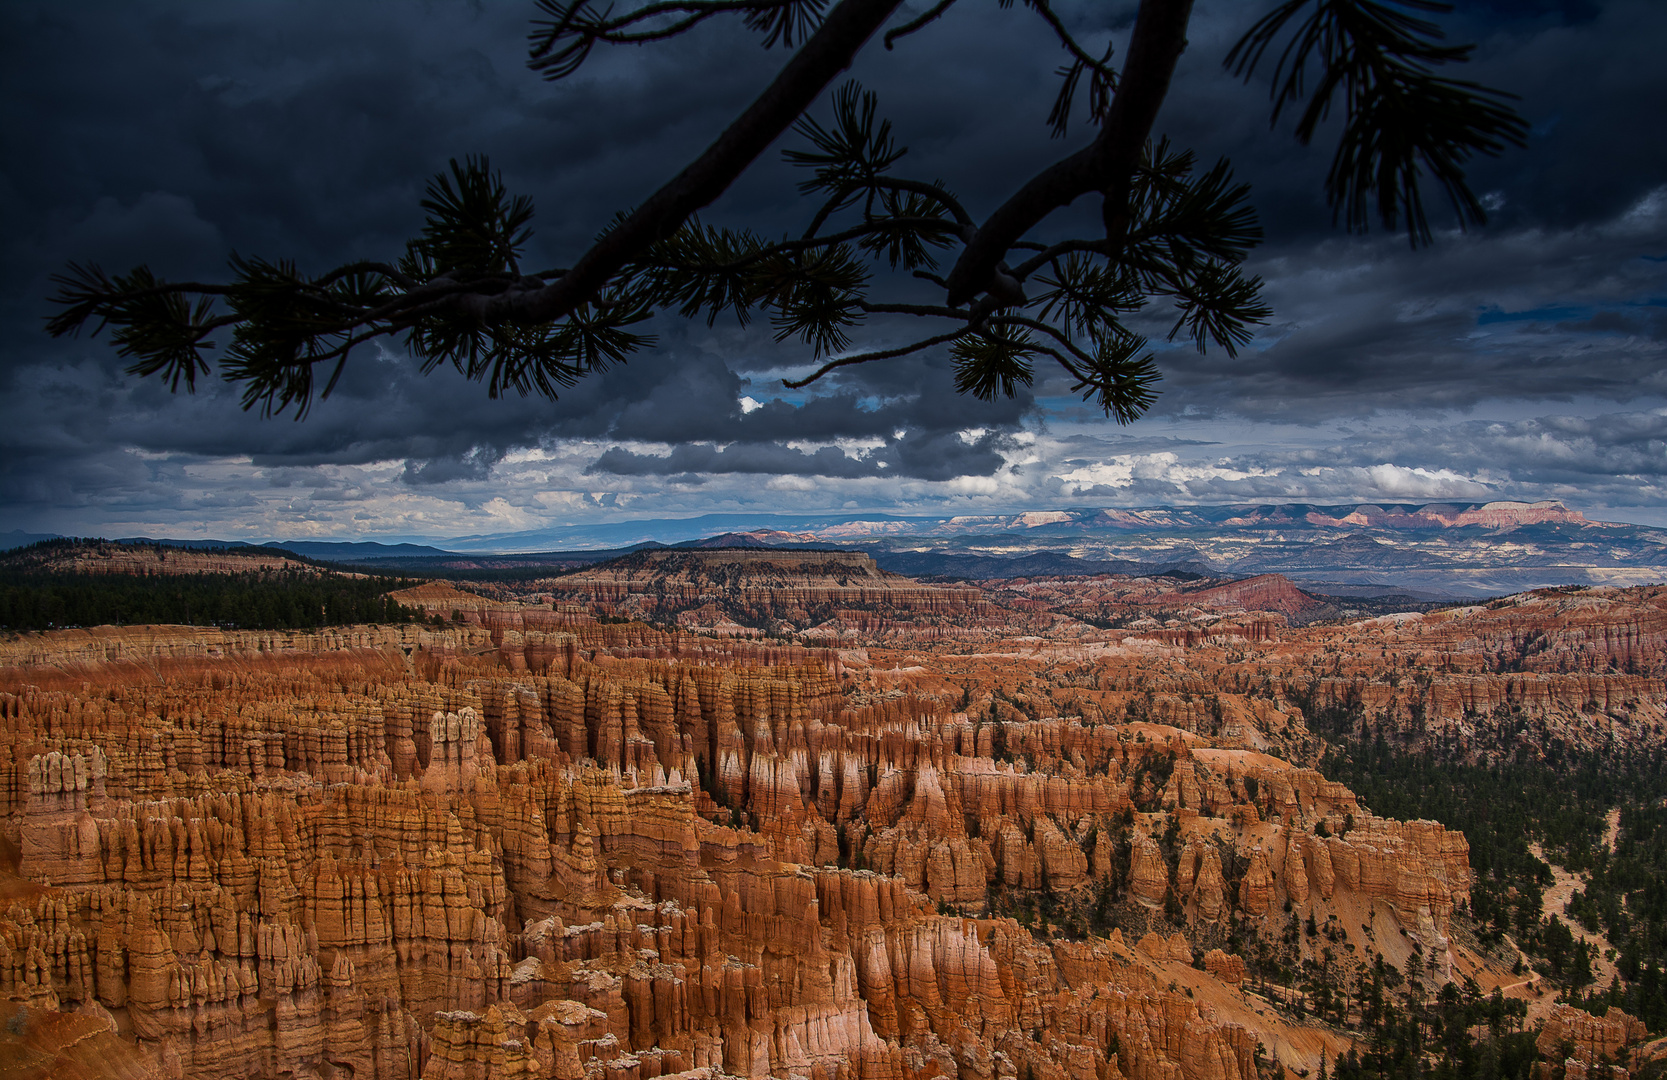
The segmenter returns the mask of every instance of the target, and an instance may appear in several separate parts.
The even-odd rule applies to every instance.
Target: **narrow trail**
[[[1534,856],[1550,865],[1554,883],[1544,891],[1542,903],[1542,917],[1556,916],[1568,926],[1577,941],[1585,941],[1594,947],[1591,963],[1594,987],[1605,987],[1616,975],[1615,963],[1607,956],[1615,948],[1603,933],[1587,931],[1566,913],[1566,907],[1573,894],[1584,889],[1588,881],[1587,875],[1572,873],[1548,859],[1541,845],[1536,840],[1528,845]],[[1618,807],[1608,811],[1602,845],[1612,852],[1618,835],[1620,812]],[[1531,1003],[1529,1019],[1541,1018],[1551,1010],[1552,994]]]

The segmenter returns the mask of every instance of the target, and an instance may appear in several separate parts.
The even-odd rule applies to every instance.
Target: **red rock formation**
[[[1279,574],[1265,574],[1176,595],[1176,599],[1215,608],[1278,612],[1287,616],[1299,616],[1327,605],[1297,588],[1290,580]]]
[[[1236,985],[1244,981],[1247,976],[1245,964],[1237,955],[1226,953],[1219,949],[1212,949],[1205,956],[1205,969],[1212,975],[1225,983]]]
[[[989,607],[981,592],[974,588],[927,585],[879,569],[870,556],[856,552],[741,549],[680,549],[640,552],[559,578],[541,581],[538,586],[564,602],[588,604],[607,612],[678,621],[682,625],[744,636],[760,633],[759,627],[806,631],[809,638],[877,637],[907,629],[916,634],[925,629],[952,630],[954,622],[977,621]]]
[[[1553,1006],[1536,1040],[1536,1049],[1554,1065],[1579,1065],[1589,1070],[1601,1062],[1618,1063],[1624,1060],[1623,1050],[1639,1042],[1646,1034],[1644,1024],[1617,1007],[1610,1006],[1601,1018],[1570,1005],[1558,1003]],[[1565,1060],[1559,1060],[1559,1049],[1566,1045],[1573,1048]]]
[[[1136,664],[1071,667],[1009,647],[973,658],[903,657],[693,638],[541,608],[482,602],[453,628],[205,638],[192,631],[47,635],[0,645],[10,667],[0,701],[0,799],[26,880],[0,898],[0,995],[46,1010],[108,1010],[159,1071],[203,1077],[273,1075],[635,1077],[734,1074],[828,1080],[1011,1077],[1020,1062],[1043,1078],[1249,1080],[1258,1035],[1236,989],[1243,963],[1196,945],[1234,916],[1371,907],[1439,955],[1469,881],[1464,840],[1431,824],[1382,821],[1336,784],[1248,744],[1301,729],[1293,711],[1186,673],[1148,694],[1160,673]],[[1101,897],[1150,940],[1130,951],[1120,935],[1075,943],[997,913],[1044,894],[1068,906]],[[1214,1005],[1169,988],[1177,975],[1209,981]],[[1047,669],[1046,688],[1013,674]],[[852,588],[915,589],[883,579]]]
[[[1346,627],[1309,631],[1309,647],[1330,653],[1332,674],[1309,681],[1314,704],[1383,718],[1414,744],[1438,740],[1462,742],[1478,757],[1507,756],[1520,750],[1537,753],[1553,741],[1590,750],[1659,744],[1667,726],[1667,588],[1542,590],[1475,607],[1370,620]]]

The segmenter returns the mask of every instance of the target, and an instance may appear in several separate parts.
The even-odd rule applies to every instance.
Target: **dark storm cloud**
[[[1507,463],[1513,478],[1536,484],[1658,483],[1667,478],[1667,414],[1652,412],[1608,414],[1598,417],[1552,415],[1513,421],[1470,421],[1439,427],[1416,427],[1389,437],[1358,439],[1349,456],[1367,458],[1392,453],[1398,461],[1414,465],[1440,464],[1457,470],[1480,473]]]
[[[879,470],[879,462],[868,462],[833,447],[824,447],[809,453],[789,447],[772,444],[743,444],[721,449],[707,445],[685,445],[676,446],[666,457],[633,453],[617,447],[605,451],[589,471],[629,476],[666,476],[691,473],[785,474],[848,478],[875,475]]]
[[[1470,407],[1486,400],[1661,397],[1667,354],[1659,328],[1667,272],[1649,258],[1667,250],[1667,142],[1654,136],[1667,82],[1658,47],[1667,37],[1667,4],[1623,2],[1603,4],[1462,5],[1450,36],[1478,42],[1476,59],[1464,76],[1514,92],[1532,129],[1527,148],[1472,162],[1471,184],[1494,207],[1489,226],[1465,236],[1447,233],[1432,248],[1415,252],[1393,237],[1348,238],[1333,231],[1320,193],[1335,134],[1324,131],[1306,151],[1292,147],[1287,124],[1268,136],[1264,100],[1206,71],[1238,30],[1223,8],[1213,7],[1193,40],[1159,124],[1186,144],[1231,156],[1239,175],[1249,181],[1269,238],[1250,266],[1265,278],[1274,320],[1239,358],[1176,349],[1159,355],[1166,375],[1159,413],[1238,414],[1255,418],[1308,421],[1404,408]],[[1531,309],[1573,303],[1587,310],[1585,319],[1532,318]],[[1451,225],[1437,192],[1426,190],[1438,230]],[[1529,313],[1516,327],[1488,323],[1486,313]],[[1147,325],[1159,337],[1169,327],[1153,318]]]
[[[1308,253],[1262,264],[1277,319],[1238,359],[1177,349],[1162,354],[1166,391],[1159,412],[1232,412],[1252,417],[1306,422],[1399,409],[1471,407],[1488,400],[1566,401],[1582,398],[1628,401],[1667,394],[1667,342],[1661,333],[1663,268],[1641,256],[1667,245],[1667,198],[1645,197],[1637,208],[1598,225],[1565,231],[1529,230],[1490,238],[1448,236],[1436,250],[1411,253],[1391,240],[1331,241]]]
[[[188,461],[248,457],[275,489],[340,494],[308,473],[315,466],[401,461],[400,487],[478,499],[508,454],[571,440],[670,444],[671,458],[597,446],[592,475],[656,477],[685,488],[720,474],[941,479],[994,474],[1012,432],[1043,419],[1033,396],[984,405],[956,396],[941,352],[843,370],[806,394],[788,395],[772,377],[809,362],[802,345],[772,343],[766,329],[657,320],[661,349],[574,387],[558,401],[488,397],[450,372],[423,378],[399,348],[361,350],[334,395],[302,423],[252,418],[219,383],[188,399],[127,377],[105,341],[50,342],[39,333],[49,274],[70,259],[97,259],[118,270],[145,259],[169,275],[216,276],[232,251],[295,259],[306,269],[395,252],[419,224],[422,183],[452,156],[488,152],[512,188],[535,196],[536,260],[566,265],[613,213],[644,197],[707,143],[783,61],[729,22],[667,46],[598,52],[578,79],[552,88],[524,68],[529,3],[144,5],[17,3],[0,6],[0,325],[0,512],[43,524],[64,506],[207,512]],[[1661,396],[1667,265],[1642,258],[1667,253],[1662,216],[1635,212],[1667,179],[1667,142],[1653,136],[1667,76],[1656,55],[1667,34],[1667,5],[1632,2],[1467,5],[1453,35],[1481,43],[1470,76],[1517,92],[1534,130],[1528,149],[1476,164],[1474,185],[1500,207],[1488,231],[1415,254],[1393,239],[1337,237],[1320,194],[1331,137],[1304,151],[1267,126],[1265,84],[1247,87],[1221,73],[1218,61],[1256,12],[1224,0],[1198,5],[1183,66],[1158,127],[1208,160],[1230,154],[1270,233],[1252,268],[1266,277],[1276,320],[1238,359],[1168,350],[1161,413],[1314,419],[1514,398]],[[910,149],[901,173],[949,181],[976,215],[987,214],[1026,177],[1092,136],[1080,119],[1063,141],[1045,131],[1060,54],[1046,27],[1020,7],[968,3],[890,52],[872,46],[854,65]],[[778,234],[803,228],[795,175],[770,152],[705,216]],[[1062,4],[1067,22],[1093,47],[1126,40],[1134,3]],[[1054,234],[1093,229],[1098,213],[1086,198],[1044,227]],[[894,345],[922,327],[877,319],[857,341]],[[882,440],[867,453],[785,445]],[[1485,324],[1483,312],[1533,313],[1547,315]]]
[[[503,452],[493,447],[478,445],[454,456],[431,457],[422,459],[408,458],[402,477],[403,482],[412,485],[435,485],[460,480],[480,481],[489,476],[492,468],[503,456]]]
[[[360,349],[336,393],[302,424],[258,420],[236,409],[234,395],[214,384],[189,400],[118,374],[122,363],[102,341],[50,342],[39,333],[47,275],[71,259],[93,259],[119,270],[143,261],[172,276],[215,277],[231,250],[295,259],[305,268],[395,252],[418,223],[422,180],[455,154],[488,151],[514,188],[531,191],[540,206],[535,244],[551,262],[569,258],[612,213],[647,193],[704,144],[781,62],[731,27],[669,48],[599,53],[582,77],[552,90],[524,69],[524,34],[531,7],[435,5],[405,13],[318,4],[222,9],[112,6],[70,9],[44,4],[6,7],[4,94],[18,109],[6,129],[5,200],[0,419],[7,433],[0,494],[8,506],[49,506],[67,490],[111,491],[142,482],[118,462],[132,447],[146,454],[248,455],[258,464],[299,466],[406,458],[405,482],[425,486],[482,479],[509,448],[571,437],[668,441],[865,437],[907,427],[953,426],[944,364],[918,360],[877,379],[845,378],[846,392],[791,405],[756,387],[765,407],[743,416],[731,360],[693,342],[683,325],[659,327],[666,350],[578,386],[558,401],[496,400],[446,374],[420,380],[407,357]],[[791,176],[767,160],[714,213],[744,209],[754,225],[778,208],[796,209]],[[923,109],[969,89],[959,76],[922,101],[898,80],[890,100]],[[974,32],[958,31],[965,58],[994,61],[997,49]],[[1016,425],[1028,403],[983,410],[974,422]],[[1000,123],[981,131],[980,162],[1000,158]],[[928,143],[955,144],[963,133],[914,123]],[[797,360],[803,350],[764,343],[765,364]]]
[[[1486,12],[1462,10],[1454,31],[1480,41],[1474,77],[1512,90],[1521,96],[1520,110],[1533,126],[1529,151],[1478,164],[1478,190],[1501,190],[1505,202],[1495,216],[1501,226],[1542,225],[1566,228],[1606,220],[1625,211],[1647,192],[1667,180],[1667,146],[1660,137],[1660,101],[1667,96],[1667,71],[1660,62],[1661,41],[1667,40],[1667,9],[1651,0],[1629,0],[1600,4],[1545,5],[1537,12],[1501,4]]]
[[[1491,228],[1574,227],[1613,218],[1667,179],[1667,143],[1652,135],[1660,127],[1658,102],[1667,97],[1667,68],[1660,63],[1660,43],[1667,38],[1667,7],[1651,0],[1614,0],[1592,4],[1464,3],[1442,20],[1450,41],[1475,43],[1472,61],[1454,74],[1517,95],[1516,107],[1532,127],[1527,148],[1471,160],[1468,175],[1474,191],[1495,196]],[[1274,247],[1330,235],[1331,214],[1324,204],[1323,181],[1336,142],[1337,122],[1322,125],[1311,147],[1296,146],[1291,115],[1270,130],[1269,69],[1245,83],[1223,74],[1219,62],[1263,5],[1199,3],[1182,60],[1156,126],[1183,146],[1194,147],[1206,162],[1224,154],[1253,186],[1253,198]],[[1438,226],[1453,222],[1438,189],[1425,187],[1426,201]]]
[[[1646,333],[1646,327],[1643,322],[1620,312],[1606,310],[1597,312],[1590,317],[1582,320],[1557,323],[1556,328],[1560,330],[1596,333],[1610,333],[1634,336]]]
[[[9,180],[47,220],[24,235],[80,258],[104,253],[95,237],[64,236],[102,199],[127,207],[158,191],[190,200],[237,245],[312,262],[332,262],[350,253],[385,253],[418,224],[422,182],[454,155],[489,152],[515,188],[560,196],[544,203],[536,228],[552,242],[584,242],[614,212],[662,182],[667,163],[695,151],[736,105],[744,102],[773,59],[733,38],[709,36],[698,50],[602,54],[587,73],[555,93],[524,67],[528,6],[439,4],[374,6],[297,3],[210,8],[199,5],[7,5],[7,99],[25,104],[8,140],[29,150],[29,167],[8,170]],[[660,103],[690,84],[703,88],[670,112]],[[164,245],[145,251],[154,262],[169,253]]]
[[[998,449],[1005,442],[999,434],[989,433],[969,441],[954,433],[938,432],[922,438],[900,440],[895,447],[898,473],[923,479],[942,481],[964,476],[989,476],[1005,463]]]

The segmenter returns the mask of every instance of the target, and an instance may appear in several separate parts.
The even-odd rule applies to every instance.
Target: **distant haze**
[[[310,558],[403,573],[446,575],[461,572],[565,570],[607,559],[637,547],[728,548],[854,548],[870,553],[885,570],[908,575],[979,579],[1092,574],[1174,574],[1229,579],[1276,573],[1319,591],[1353,595],[1392,591],[1437,598],[1488,597],[1547,586],[1651,584],[1667,580],[1667,530],[1627,523],[1596,521],[1557,502],[1481,504],[1286,504],[1088,509],[927,518],[841,516],[715,515],[679,520],[644,520],[506,535],[438,540],[432,545],[342,541],[269,542]],[[13,547],[29,541],[0,534],[0,546]],[[162,540],[196,547],[216,541]]]

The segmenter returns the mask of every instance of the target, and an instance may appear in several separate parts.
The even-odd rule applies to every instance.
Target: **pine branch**
[[[804,37],[818,19],[826,0],[670,0],[648,4],[614,18],[611,5],[599,14],[591,11],[593,0],[539,0],[539,8],[553,16],[547,20],[534,20],[535,32],[529,36],[530,66],[552,81],[571,76],[581,67],[596,44],[642,44],[676,37],[715,16],[731,13],[745,13],[748,27],[766,33],[766,48],[779,42],[791,48],[796,37]],[[630,29],[648,23],[647,30]]]
[[[1280,36],[1294,24],[1295,28],[1275,66],[1270,93],[1274,102],[1270,123],[1276,124],[1285,109],[1309,97],[1307,83],[1310,61],[1318,65],[1317,83],[1294,131],[1300,143],[1309,144],[1339,96],[1347,117],[1325,182],[1328,202],[1350,231],[1366,231],[1374,202],[1382,226],[1392,232],[1404,221],[1412,247],[1430,243],[1432,236],[1419,184],[1426,168],[1446,194],[1461,228],[1486,223],[1486,211],[1464,180],[1463,165],[1474,155],[1498,156],[1508,146],[1525,146],[1527,123],[1506,103],[1514,97],[1470,82],[1439,77],[1433,69],[1468,59],[1472,46],[1443,45],[1440,26],[1411,12],[1446,13],[1452,5],[1422,0],[1289,0],[1258,21],[1234,46],[1223,65],[1248,82]],[[1298,23],[1298,16],[1312,3],[1313,11]]]
[[[1183,48],[1192,0],[1142,0],[1121,81],[1097,137],[1089,146],[1047,168],[1025,184],[982,224],[948,276],[950,305],[960,306],[991,287],[1000,263],[1015,242],[1055,210],[1092,191],[1104,191],[1103,215],[1109,240],[1119,241],[1127,223],[1127,201],[1132,178]]]
[[[885,50],[892,51],[896,40],[917,32],[944,15],[959,0],[939,0],[939,2],[922,15],[887,32],[883,39]]]
[[[882,360],[897,358],[950,342],[972,331],[967,327],[918,341],[906,346],[862,353],[830,361],[802,380],[783,380],[784,387],[791,389],[800,389],[813,383],[835,370],[848,366]]]
[[[586,252],[562,278],[539,289],[514,290],[472,308],[483,321],[530,324],[558,319],[592,296],[649,245],[674,233],[690,215],[714,201],[768,145],[788,129],[897,8],[902,0],[842,0],[754,103],[698,158]]]
[[[1065,27],[1048,0],[1026,0],[1026,5],[1036,12],[1048,25],[1072,59],[1070,64],[1058,70],[1061,86],[1047,120],[1054,136],[1062,137],[1066,134],[1077,88],[1084,74],[1089,75],[1089,117],[1096,125],[1103,121],[1117,86],[1117,73],[1109,64],[1113,49],[1110,43],[1099,60],[1090,55]]]

